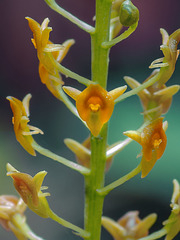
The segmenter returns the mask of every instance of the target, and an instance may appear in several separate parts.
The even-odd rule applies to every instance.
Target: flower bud
[[[119,16],[121,24],[126,27],[129,27],[137,22],[139,18],[139,11],[136,6],[134,6],[130,0],[127,0],[123,2],[120,9],[120,14]]]

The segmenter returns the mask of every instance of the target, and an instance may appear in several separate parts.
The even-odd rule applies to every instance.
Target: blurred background
[[[24,17],[29,16],[41,23],[45,17],[49,17],[50,21],[49,25],[53,27],[50,38],[54,43],[61,43],[70,38],[75,39],[76,43],[71,49],[62,64],[84,77],[90,78],[90,39],[88,35],[52,10],[41,0],[0,0],[1,28],[0,44],[1,48],[0,63],[0,80],[1,84],[0,91],[0,151],[1,155],[0,160],[0,194],[16,194],[11,179],[6,176],[5,166],[8,161],[18,170],[34,175],[40,170],[44,170],[48,172],[44,182],[49,188],[51,195],[48,199],[53,210],[60,216],[78,225],[83,227],[83,208],[84,204],[83,193],[83,177],[68,168],[42,156],[32,157],[16,141],[11,122],[12,114],[9,103],[5,98],[10,95],[21,99],[29,92],[33,96],[30,104],[31,124],[43,130],[45,134],[41,136],[35,136],[37,142],[48,149],[74,161],[74,156],[65,146],[63,142],[64,138],[72,138],[82,143],[89,133],[77,118],[71,115],[64,105],[52,96],[45,86],[40,81],[38,74],[38,62],[35,50],[30,40],[33,36]],[[111,217],[116,220],[130,210],[139,210],[142,218],[154,211],[159,215],[156,226],[151,229],[156,230],[161,228],[161,223],[171,214],[169,205],[173,188],[172,181],[176,177],[180,182],[179,141],[180,129],[179,125],[180,113],[179,108],[180,94],[177,94],[174,98],[172,107],[166,116],[169,126],[167,131],[168,143],[164,156],[158,161],[153,169],[145,179],[141,179],[139,175],[132,180],[111,192],[105,200],[104,215]],[[140,19],[138,28],[132,36],[118,45],[112,48],[110,56],[109,90],[125,84],[123,76],[130,76],[141,82],[145,80],[151,72],[148,67],[153,60],[162,57],[160,46],[162,41],[159,29],[164,28],[170,34],[180,27],[180,0],[174,0],[169,1],[159,0],[143,1],[136,0],[132,1],[140,10]],[[134,97],[118,104],[110,121],[109,144],[124,138],[121,132],[132,129],[137,129],[141,124],[144,117],[140,114],[142,110],[138,97]],[[44,238],[53,240],[60,239],[80,239],[69,231],[48,219],[42,219],[31,212],[27,210],[27,219],[33,231]],[[114,159],[112,166],[106,177],[107,184],[127,173],[139,163],[140,159],[135,158],[141,149],[137,143],[133,142]],[[93,17],[95,13],[95,0],[58,0],[59,4],[81,19],[93,25]],[[178,61],[175,72],[167,85],[179,84],[180,72],[180,61]],[[4,229],[0,228],[0,239],[16,239],[11,233],[6,233]],[[67,84],[79,87],[74,80],[62,78]],[[112,240],[111,236],[103,230],[103,239]]]

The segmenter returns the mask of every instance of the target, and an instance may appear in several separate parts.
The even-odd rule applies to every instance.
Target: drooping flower
[[[180,87],[179,85],[173,85],[168,87],[167,88],[165,84],[159,85],[159,82],[156,82],[156,83],[149,87],[141,91],[137,94],[139,97],[144,110],[143,113],[145,118],[153,120],[159,117],[163,114],[167,113],[171,105],[173,95],[177,93],[179,91]],[[134,79],[130,77],[126,77],[124,78],[127,84],[133,89],[134,89],[141,86],[141,85],[157,75],[159,72],[159,70],[154,70],[151,75],[141,84],[137,81]]]
[[[47,173],[46,171],[41,171],[39,172],[33,177],[28,174],[19,172],[13,167],[9,164],[7,164],[7,169],[8,171],[7,176],[11,176],[13,180],[14,185],[17,191],[20,195],[23,200],[27,205],[30,209],[38,215],[44,218],[48,218],[50,215],[51,209],[50,211],[49,205],[46,199],[46,197],[51,195],[48,193],[44,193],[41,191],[48,188],[46,187],[42,187],[42,183]]]
[[[114,100],[124,93],[125,89],[126,91],[127,86],[120,87],[108,92],[98,84],[91,84],[83,91],[82,92],[74,88],[70,87],[63,87],[64,91],[76,101],[76,104],[77,110],[82,120],[85,121],[90,130],[92,134],[96,137],[98,136],[104,124],[109,121],[110,118],[113,112],[114,106]]]
[[[137,131],[130,131],[124,132],[124,136],[125,135],[134,140],[138,142],[142,147],[142,158],[141,162],[142,168],[142,177],[145,177],[150,172],[157,160],[161,158],[165,150],[166,146],[167,140],[164,128],[163,127],[163,118],[161,117],[151,122],[151,123],[144,127],[144,128],[141,132]]]
[[[149,230],[156,220],[157,217],[156,214],[151,214],[142,220],[138,217],[139,213],[138,211],[132,211],[128,212],[117,221],[117,222],[111,219],[106,217],[102,217],[102,224],[105,229],[111,234],[114,239],[115,240],[129,240],[129,239],[133,240],[137,240],[148,235]]]
[[[14,130],[16,137],[17,140],[27,152],[34,156],[36,155],[35,151],[32,146],[33,139],[32,135],[35,134],[43,134],[43,132],[38,128],[32,126],[27,123],[31,120],[29,120],[29,114],[30,116],[29,109],[29,102],[32,96],[30,95],[32,94],[27,94],[22,101],[21,101],[14,97],[9,96],[9,97],[6,98],[10,101],[10,104],[13,114],[12,122],[14,126]]]
[[[180,231],[180,186],[177,180],[175,179],[174,181],[173,179],[174,189],[171,201],[171,205],[170,205],[172,209],[171,213],[168,219],[164,223],[163,221],[164,228],[167,232],[167,236],[166,236],[165,240],[170,240],[174,239],[174,238]]]
[[[58,44],[53,44],[49,39],[49,35],[52,30],[52,28],[48,26],[49,20],[48,18],[44,19],[44,20],[41,25],[31,18],[29,17],[25,17],[28,21],[29,25],[30,28],[33,33],[33,37],[32,42],[34,46],[37,50],[37,54],[39,61],[39,75],[42,82],[49,90],[55,97],[61,100],[61,96],[59,92],[61,88],[64,83],[60,74],[55,64],[54,64],[49,56],[49,53],[52,53],[53,59],[59,63],[63,60],[70,48],[74,43],[74,40],[71,39],[64,42],[62,45]]]

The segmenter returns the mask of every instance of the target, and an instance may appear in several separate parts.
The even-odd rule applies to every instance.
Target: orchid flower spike
[[[109,121],[110,118],[113,112],[114,106],[114,100],[124,93],[125,89],[126,91],[127,86],[120,87],[108,92],[98,84],[91,84],[83,91],[82,92],[74,88],[70,87],[63,87],[64,91],[76,101],[76,107],[79,114],[82,120],[85,121],[90,130],[92,134],[96,137],[98,136],[104,124]]]
[[[29,109],[29,103],[32,96],[30,95],[32,94],[27,94],[22,101],[21,101],[14,97],[9,96],[9,97],[6,98],[10,101],[10,106],[12,110],[13,114],[12,122],[14,126],[14,130],[16,137],[17,140],[28,153],[35,156],[36,155],[35,151],[32,146],[33,140],[34,142],[32,135],[37,134],[43,134],[43,132],[38,128],[32,126],[27,123],[31,120],[29,120],[29,114],[30,116]]]

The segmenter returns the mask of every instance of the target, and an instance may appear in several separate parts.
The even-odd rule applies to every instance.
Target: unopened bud
[[[133,5],[131,1],[129,0],[127,0],[123,2],[120,9],[120,16],[119,14],[121,24],[126,27],[129,27],[137,22],[139,18],[139,11],[137,7]]]

